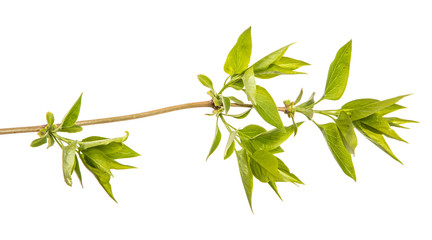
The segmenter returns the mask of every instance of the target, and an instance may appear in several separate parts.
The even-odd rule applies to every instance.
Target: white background
[[[303,69],[308,75],[280,77],[257,82],[270,91],[279,105],[286,99],[294,99],[303,87],[306,99],[314,90],[320,98],[323,91],[328,68],[338,49],[349,40],[353,39],[350,79],[344,97],[338,102],[324,101],[317,108],[334,109],[351,100],[366,97],[384,99],[408,93],[415,94],[399,102],[409,108],[398,112],[394,116],[418,120],[420,124],[410,125],[411,129],[398,131],[410,144],[389,140],[390,147],[405,164],[399,164],[358,134],[359,143],[354,160],[358,179],[356,183],[344,175],[331,155],[319,130],[310,122],[304,123],[296,137],[288,140],[283,146],[286,152],[279,156],[306,185],[279,184],[279,191],[285,201],[280,201],[268,186],[255,180],[253,200],[255,214],[251,213],[242,187],[235,156],[224,162],[220,148],[206,163],[205,158],[213,138],[215,119],[204,115],[212,109],[192,109],[129,122],[86,127],[76,138],[92,135],[111,137],[122,136],[127,129],[131,134],[127,144],[143,156],[123,162],[137,166],[136,170],[116,171],[111,182],[118,204],[113,202],[83,166],[84,189],[75,177],[72,189],[63,182],[60,148],[29,148],[30,142],[37,137],[35,133],[0,136],[0,239],[216,239],[432,239],[431,158],[429,154],[431,126],[430,115],[431,47],[430,24],[432,19],[427,1],[271,1],[184,1],[0,1],[0,127],[14,127],[44,124],[46,111],[53,111],[58,122],[80,94],[84,92],[80,120],[134,113],[182,103],[208,100],[207,91],[196,79],[196,74],[206,74],[220,87],[226,76],[222,69],[226,56],[242,31],[252,25],[253,52],[252,62],[289,43],[298,42],[287,51],[287,55],[313,64]],[[244,121],[232,121],[233,125],[240,127],[250,123],[258,123],[270,128],[254,113]],[[228,135],[223,130],[222,147]],[[240,92],[229,91],[244,99]],[[321,124],[329,119],[317,118]],[[284,123],[289,124],[289,119],[283,116]]]

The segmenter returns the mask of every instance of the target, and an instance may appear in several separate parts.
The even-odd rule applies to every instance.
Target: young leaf
[[[53,113],[49,112],[47,112],[46,117],[48,125],[48,126],[52,126],[54,123],[54,117]]]
[[[250,139],[253,138],[259,134],[267,131],[266,129],[258,125],[253,124],[249,124],[251,125],[248,125],[242,129],[239,130],[239,133],[241,137],[245,137]]]
[[[276,183],[272,181],[269,181],[268,183],[270,187],[271,187],[280,199],[280,200],[284,201],[283,200],[280,195],[278,191]]]
[[[216,124],[216,131],[214,139],[212,144],[208,155],[206,159],[207,161],[208,159],[212,153],[216,150],[220,142],[221,138],[221,133],[218,126],[218,119],[217,117]]]
[[[244,102],[240,100],[233,96],[229,96],[228,98],[233,102],[237,104],[244,104]]]
[[[57,131],[61,132],[74,133],[82,131],[84,129],[80,126],[75,124],[70,127],[64,128],[62,128]]]
[[[222,97],[222,98],[224,109],[225,114],[227,114],[230,108],[230,99],[227,97]]]
[[[294,43],[292,43],[277,50],[264,57],[258,61],[254,64],[251,66],[253,67],[255,72],[257,73],[265,70],[273,63],[277,61],[282,58],[282,57],[285,53],[287,51],[288,47],[292,45]]]
[[[301,100],[303,95],[303,90],[302,88],[299,94],[294,102],[294,105],[298,104]]]
[[[235,142],[233,142],[228,149],[225,155],[224,156],[224,160],[228,159],[234,152],[235,150]]]
[[[109,144],[113,142],[121,143],[127,140],[129,134],[126,130],[126,134],[124,137],[112,138],[106,138],[95,140],[94,141],[95,138],[93,137],[89,137],[85,139],[84,138],[80,144],[80,150],[84,150],[90,148],[98,146],[105,145]]]
[[[330,100],[337,100],[341,98],[345,90],[347,84],[349,73],[351,56],[352,44],[352,39],[340,49],[339,49],[334,60],[330,66],[327,79],[325,90],[324,94],[322,98]]]
[[[357,146],[357,138],[354,131],[354,127],[350,118],[346,112],[342,111],[341,111],[338,117],[335,121],[338,128],[341,134],[342,139],[345,146],[348,151],[352,154],[354,154],[356,146]]]
[[[215,90],[213,88],[213,84],[211,80],[206,76],[202,74],[201,74],[197,76],[199,81],[201,82],[201,84],[208,88],[213,89],[211,90]]]
[[[296,111],[301,113],[305,115],[310,121],[313,117],[314,112],[313,111],[313,107],[315,102],[314,100],[315,92],[313,92],[309,99],[305,102],[295,107]]]
[[[265,70],[258,72],[254,73],[257,78],[266,79],[272,78],[280,75],[291,74],[305,74],[302,72],[298,72],[290,69],[279,67],[281,66],[274,65],[270,65],[270,67]]]
[[[304,184],[297,176],[290,172],[290,171],[288,168],[281,159],[277,158],[278,160],[278,169],[282,178],[278,179],[278,182],[290,182],[300,184]]]
[[[256,87],[256,104],[254,104],[254,107],[260,116],[268,123],[278,128],[283,129],[283,124],[279,114],[278,109],[272,97],[267,91],[266,89],[258,85]]]
[[[224,159],[227,159],[228,158],[231,153],[232,155],[232,148],[230,153],[230,147],[231,149],[234,142],[235,138],[237,135],[238,131],[234,131],[230,133],[227,143],[224,153]]]
[[[337,127],[335,123],[329,123],[321,125],[316,124],[322,132],[333,155],[339,165],[345,174],[350,177],[356,182],[356,178],[355,171],[352,160],[351,155],[346,149],[341,136]]]
[[[76,174],[79,180],[82,187],[83,187],[83,184],[82,177],[79,165],[79,162],[77,156],[75,155],[74,171]]]
[[[287,57],[282,57],[277,61],[273,63],[273,64],[286,69],[295,70],[303,66],[311,65],[303,61]]]
[[[111,175],[100,169],[93,166],[93,164],[86,156],[80,155],[80,157],[85,166],[95,177],[106,192],[115,202],[117,202],[114,197],[112,191],[112,189],[110,183],[109,183]]]
[[[234,115],[226,115],[232,117],[233,117],[237,119],[242,119],[248,116],[248,115],[252,109],[251,107],[250,109],[249,109],[242,113]]]
[[[53,146],[55,142],[54,137],[53,139],[53,135],[52,137],[50,133],[48,136],[47,134],[48,144],[47,149]]]
[[[243,76],[243,81],[245,88],[245,92],[247,96],[249,101],[251,101],[255,106],[256,102],[255,98],[256,96],[256,83],[254,75],[254,71],[253,67],[252,67],[247,70],[246,71]]]
[[[73,172],[74,168],[76,155],[75,152],[77,145],[77,141],[74,141],[69,144],[68,145],[63,147],[62,154],[62,159],[63,173],[65,181],[67,185],[72,186],[72,180],[71,176]]]
[[[377,132],[382,134],[390,138],[392,138],[400,141],[407,142],[399,136],[393,129],[391,129],[390,125],[386,119],[385,119],[381,116],[375,113],[367,117],[360,120],[362,123],[372,128]]]
[[[351,120],[354,121],[361,119],[378,112],[386,108],[391,106],[400,100],[409,95],[403,95],[397,97],[381,101],[380,101],[373,99],[360,99],[352,101],[342,106],[342,109],[350,113]]]
[[[67,128],[73,126],[77,120],[79,115],[81,104],[82,93],[80,96],[69,111],[65,116],[62,121],[59,128]]]
[[[419,122],[411,120],[403,119],[395,117],[387,117],[385,118],[384,118],[390,125],[391,126],[402,128],[408,128],[403,126],[400,124],[411,123],[419,123]]]
[[[362,133],[365,137],[379,148],[390,156],[394,159],[402,164],[402,163],[395,155],[391,150],[384,138],[381,134],[375,132],[368,127],[368,126],[356,121],[357,122],[353,122],[357,130]]]
[[[123,147],[119,150],[111,153],[107,153],[107,156],[113,159],[117,159],[130,158],[137,157],[141,155],[139,154],[124,144],[122,142],[121,146]],[[110,145],[113,144],[112,142]],[[102,147],[104,146],[99,146]]]
[[[252,206],[252,202],[253,182],[253,176],[249,163],[249,158],[245,150],[243,149],[239,151],[236,151],[236,154],[238,162],[239,170],[243,185],[249,204],[252,211],[253,212]]]
[[[279,145],[278,147],[274,149],[268,150],[268,152],[272,154],[283,153],[284,151]]]
[[[255,177],[262,182],[276,181],[281,178],[281,176],[278,169],[278,159],[273,155],[266,151],[261,150],[257,150],[251,157],[250,166],[251,166],[252,172]]]
[[[112,174],[110,170],[110,163],[111,159],[106,156],[103,152],[96,148],[90,148],[82,151],[88,163],[92,165],[93,167],[98,169],[112,176]]]
[[[278,147],[292,135],[294,131],[294,126],[292,125],[287,127],[286,127],[282,130],[278,128],[269,131],[263,132],[261,133],[252,138],[251,139],[251,143],[256,150],[270,150],[274,149]],[[299,122],[296,126],[301,126],[303,122]]]
[[[395,111],[406,108],[406,107],[396,104],[394,104],[381,110],[376,113],[380,115],[382,116],[386,115]]]
[[[224,70],[227,74],[231,75],[238,74],[242,72],[247,69],[249,64],[252,51],[251,29],[250,27],[242,33],[239,37],[235,45],[229,53],[224,66]]]
[[[30,145],[32,147],[37,147],[42,145],[46,143],[47,141],[47,136],[43,136],[43,137],[33,140]]]

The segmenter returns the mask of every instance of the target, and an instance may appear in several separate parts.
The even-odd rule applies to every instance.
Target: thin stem
[[[145,112],[127,115],[112,117],[95,119],[89,120],[77,121],[76,124],[82,126],[101,124],[108,123],[138,119],[157,115],[170,112],[186,109],[194,108],[207,107],[214,108],[214,104],[210,101],[204,101],[200,102],[196,102],[177,105]],[[37,132],[43,128],[47,126],[46,124],[44,125],[28,126],[24,127],[6,128],[0,129],[0,135],[22,133]],[[231,103],[231,107],[240,107],[251,108],[254,106],[250,104],[241,104]],[[283,111],[286,109],[283,107],[278,107],[278,111]]]

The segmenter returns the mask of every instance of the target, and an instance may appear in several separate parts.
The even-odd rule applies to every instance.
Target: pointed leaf
[[[228,75],[238,74],[242,72],[247,69],[250,61],[250,57],[252,52],[251,28],[250,27],[242,33],[239,37],[235,45],[229,53],[224,66],[224,70]]]
[[[333,100],[337,100],[341,98],[345,90],[347,84],[349,73],[351,56],[352,44],[352,39],[340,49],[339,49],[334,60],[330,66],[327,79],[325,90],[323,97],[323,99]]]
[[[212,144],[208,155],[206,159],[207,161],[208,159],[212,153],[216,150],[220,142],[221,138],[221,133],[218,126],[218,119],[217,117],[216,124],[216,131],[214,139]]]
[[[234,142],[235,138],[237,135],[238,131],[234,131],[230,133],[227,143],[224,153],[224,159],[226,159],[233,153],[232,148],[232,146]]]
[[[53,113],[49,112],[47,112],[46,117],[48,126],[52,126],[54,123],[54,117]]]
[[[73,126],[65,128],[62,128],[57,131],[62,132],[73,133],[80,132],[84,129],[80,126],[75,124]]]
[[[96,148],[91,148],[81,151],[84,155],[88,164],[91,164],[93,168],[96,168],[112,176],[112,174],[110,170],[110,163],[111,159],[104,154],[103,152]]]
[[[75,154],[75,158],[74,171],[76,174],[79,180],[82,187],[83,187],[83,184],[82,177],[79,165],[79,162],[77,157]]]
[[[277,158],[278,160],[278,169],[282,178],[278,179],[278,182],[290,182],[298,184],[304,184],[297,176],[290,172],[290,171],[283,161],[281,159]]]
[[[399,118],[395,117],[386,117],[388,118],[384,118],[390,125],[391,126],[402,128],[407,128],[403,126],[400,124],[413,123],[418,123],[420,122],[416,121],[404,119]]]
[[[390,125],[386,119],[385,119],[381,116],[375,113],[367,117],[360,120],[363,124],[368,126],[372,128],[378,133],[383,134],[386,136],[397,140],[407,142],[399,136],[393,129],[391,129]]]
[[[201,74],[197,76],[199,81],[201,82],[201,84],[208,88],[212,89],[213,91],[213,84],[211,80],[206,76],[202,74]]]
[[[252,201],[253,183],[253,176],[249,163],[249,158],[244,149],[241,150],[236,152],[240,174],[245,192],[251,209],[253,213],[252,205]]]
[[[335,122],[341,134],[342,139],[345,146],[348,151],[352,154],[354,154],[358,141],[354,131],[354,127],[350,118],[346,112],[342,111],[339,115]]]
[[[279,114],[278,109],[272,97],[267,91],[267,90],[262,87],[258,85],[256,87],[256,104],[254,104],[254,107],[260,116],[268,123],[278,128],[283,129],[283,124]]]
[[[304,74],[303,72],[299,72],[291,69],[285,68],[275,65],[270,65],[270,67],[262,71],[256,72],[255,71],[255,75],[257,78],[266,79],[272,78],[280,75],[295,74]]]
[[[68,145],[63,147],[62,158],[62,162],[64,179],[67,184],[67,185],[72,186],[72,180],[71,176],[73,172],[74,168],[76,155],[75,152],[77,145],[77,141],[74,141],[69,144]]]
[[[316,124],[322,132],[326,140],[331,152],[339,165],[345,174],[351,178],[356,181],[355,169],[352,160],[351,155],[345,147],[341,136],[337,127],[335,123],[329,123],[321,125]]]
[[[295,70],[303,66],[311,65],[303,61],[287,57],[282,57],[282,58],[275,62],[273,64],[286,69]]]
[[[131,158],[140,156],[140,154],[139,154],[124,144],[122,142],[122,148],[118,151],[113,152],[111,153],[107,153],[107,156],[113,159],[118,159]],[[102,147],[104,146],[99,146]]]
[[[229,96],[228,98],[233,102],[237,104],[244,104],[244,102],[233,96]]]
[[[96,140],[91,140],[95,138],[89,137],[87,138],[82,140],[82,141],[80,144],[80,150],[83,150],[98,146],[105,145],[107,145],[113,142],[121,143],[127,140],[129,134],[126,130],[126,134],[124,137],[112,138],[107,138]]]
[[[280,60],[287,50],[289,46],[290,46],[294,43],[292,43],[277,50],[264,57],[258,61],[254,64],[251,66],[253,67],[255,72],[257,73],[265,70],[273,63],[279,60]]]
[[[273,155],[266,151],[260,150],[259,150],[254,153],[251,157],[252,158],[250,164],[253,174],[256,178],[262,182],[276,181],[281,178],[281,176],[278,169],[278,159]]]
[[[227,97],[222,97],[222,98],[224,109],[225,114],[227,114],[230,108],[230,99]]]
[[[55,142],[55,141],[51,134],[48,134],[47,136],[48,144],[47,149],[53,146]]]
[[[224,157],[224,160],[228,159],[234,152],[235,150],[235,142],[233,142],[228,149],[227,152]]]
[[[255,105],[256,103],[256,99],[255,101],[256,95],[256,85],[253,67],[252,67],[245,71],[242,79],[245,87],[245,92],[250,102]]]
[[[294,130],[294,126],[292,125],[287,127],[286,127],[282,130],[277,128],[272,130],[261,133],[257,135],[251,139],[251,143],[255,149],[260,150],[270,150],[274,149],[278,147],[284,142],[293,134]],[[300,125],[304,122],[299,122],[296,126],[302,126]]]
[[[274,191],[280,199],[280,200],[284,201],[283,200],[280,195],[278,191],[276,183],[272,181],[269,181],[268,183],[270,186]]]
[[[303,90],[302,88],[299,94],[294,102],[294,105],[298,104],[301,100],[303,95]]]
[[[250,109],[249,109],[242,113],[234,115],[226,115],[232,117],[233,117],[237,119],[242,119],[248,116],[248,115],[252,109],[251,107]]]
[[[381,110],[376,113],[380,115],[382,116],[386,115],[395,111],[406,108],[406,107],[396,104],[394,104]]]
[[[65,116],[62,121],[59,128],[65,128],[73,126],[77,120],[80,112],[81,103],[82,93],[80,96],[69,111]]]
[[[402,163],[394,154],[391,150],[384,138],[381,134],[376,133],[369,128],[368,126],[356,121],[355,123],[354,121],[354,125],[358,131],[360,131],[365,137],[379,148],[390,156],[397,161],[401,163]]]
[[[47,141],[47,136],[43,136],[43,137],[33,140],[30,145],[32,147],[37,147],[42,145],[46,143]]]

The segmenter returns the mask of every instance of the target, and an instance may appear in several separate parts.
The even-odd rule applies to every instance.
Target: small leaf
[[[278,159],[273,155],[266,151],[261,150],[257,150],[251,157],[250,166],[251,166],[252,172],[255,177],[262,182],[276,181],[281,178],[281,176],[278,169]]]
[[[112,176],[112,174],[110,170],[110,163],[111,159],[104,154],[103,152],[96,148],[88,148],[90,149],[82,150],[82,152],[85,157],[88,164],[91,164],[92,167],[100,170]]]
[[[244,102],[240,100],[233,96],[229,96],[228,98],[233,102],[237,104],[244,104]]]
[[[74,141],[69,144],[68,145],[63,147],[62,158],[63,173],[65,181],[67,185],[72,186],[72,180],[71,176],[73,172],[74,168],[76,155],[75,152],[77,145],[77,141]]]
[[[382,116],[386,115],[395,111],[406,108],[406,107],[396,104],[394,104],[381,110],[376,113],[380,115]]]
[[[393,129],[391,129],[389,122],[381,116],[375,113],[367,117],[360,120],[363,124],[368,126],[374,129],[378,133],[383,134],[388,137],[392,138],[400,141],[407,142],[399,136]]]
[[[303,61],[287,57],[282,57],[282,58],[275,62],[273,64],[283,68],[293,70],[295,70],[303,66],[311,65]]]
[[[123,147],[118,151],[116,151],[112,153],[106,153],[108,157],[112,158],[113,159],[118,159],[131,158],[140,156],[140,154],[139,154],[124,144],[122,142],[121,146]],[[106,147],[104,146],[100,146],[97,148]],[[106,145],[108,146],[115,143],[110,143],[112,144]]]
[[[110,143],[115,142],[121,143],[127,140],[129,134],[126,130],[126,134],[124,137],[112,138],[105,138],[96,140],[92,140],[95,138],[93,137],[89,137],[85,139],[82,140],[82,142],[80,142],[80,150],[85,150],[93,147],[110,144]]]
[[[283,124],[279,114],[278,109],[272,97],[267,91],[267,90],[262,87],[258,85],[256,87],[256,104],[254,104],[254,107],[260,116],[268,123],[278,128],[283,129]]]
[[[293,134],[294,130],[294,126],[292,125],[288,127],[286,127],[282,130],[277,128],[269,131],[263,132],[257,135],[251,139],[251,143],[255,149],[260,150],[272,150],[278,147],[284,142]],[[296,126],[301,126],[303,122],[299,122]]]
[[[302,88],[299,94],[294,102],[294,105],[298,104],[301,100],[303,95],[303,90]]]
[[[239,37],[236,43],[232,49],[229,53],[224,66],[224,70],[228,75],[238,74],[242,72],[247,69],[250,61],[250,57],[252,52],[251,28],[250,27],[242,33]]]
[[[351,155],[345,147],[341,136],[337,127],[335,123],[329,123],[321,125],[316,124],[321,130],[334,157],[341,168],[345,174],[351,178],[356,181],[356,177],[354,167],[352,160]]]
[[[401,163],[402,163],[395,155],[391,150],[384,138],[381,134],[376,133],[369,128],[368,126],[356,121],[357,122],[353,122],[357,130],[362,133],[365,137],[379,148],[390,156],[397,161]]]
[[[53,113],[49,112],[47,112],[46,117],[48,125],[48,126],[52,126],[54,123],[54,117]]]
[[[323,99],[333,100],[337,100],[341,98],[345,90],[347,84],[349,73],[351,56],[352,44],[352,39],[340,49],[339,49],[334,60],[330,66],[327,79],[325,90],[323,97]]]
[[[201,74],[197,76],[199,81],[201,82],[201,84],[208,88],[212,89],[213,91],[213,85],[212,81],[206,76]]]
[[[267,151],[272,154],[283,153],[284,151],[279,145],[277,148],[270,150]]]
[[[236,154],[238,162],[239,170],[243,185],[249,204],[252,211],[253,212],[252,206],[252,202],[253,182],[253,176],[249,163],[249,158],[245,150],[243,149],[239,151],[236,151]]]
[[[278,191],[276,183],[272,181],[269,181],[268,183],[270,186],[274,191],[280,199],[280,200],[284,201],[283,200],[280,195]]]
[[[62,121],[59,128],[67,128],[73,126],[77,120],[80,112],[81,102],[82,94],[81,94],[77,101],[74,104],[67,114],[65,116]]]
[[[298,184],[304,184],[297,176],[290,172],[290,171],[283,161],[281,159],[277,158],[278,160],[278,169],[282,178],[278,179],[278,182],[290,182]]]
[[[255,80],[253,67],[252,67],[245,71],[242,79],[245,87],[245,92],[250,102],[255,105],[256,103],[256,99],[255,101],[256,95],[256,84]]]
[[[264,57],[258,61],[254,64],[251,66],[253,67],[255,72],[257,73],[265,70],[273,63],[279,60],[280,60],[287,50],[289,46],[290,46],[294,43],[292,43],[277,50]]]
[[[252,109],[251,107],[250,109],[249,109],[242,113],[234,115],[226,115],[232,117],[233,117],[237,119],[242,119],[248,116],[248,115]]]
[[[54,137],[50,135],[52,134],[49,134],[47,135],[48,143],[47,149],[53,146],[55,142],[54,138],[52,138]]]
[[[304,114],[310,121],[313,117],[313,113],[314,115],[313,109],[315,102],[314,100],[315,92],[313,92],[309,99],[305,102],[295,107],[296,111],[301,113]]]
[[[280,75],[295,74],[305,74],[302,72],[298,72],[290,69],[279,67],[281,66],[274,65],[270,65],[270,67],[265,70],[254,73],[257,78],[266,79],[272,78]]]
[[[227,152],[224,157],[224,160],[228,159],[234,152],[235,150],[235,142],[233,142],[230,146],[228,150],[227,151]]]
[[[357,146],[357,138],[354,131],[354,127],[351,120],[346,112],[342,111],[339,115],[335,122],[341,134],[342,139],[345,146],[348,151],[352,154],[354,154],[356,146]]]
[[[241,134],[241,136],[249,138],[253,138],[259,134],[267,131],[266,129],[258,125],[252,124],[247,126],[242,129],[239,130],[239,134]]]
[[[84,129],[80,126],[75,124],[73,126],[65,128],[62,128],[57,131],[62,132],[73,133],[80,132]]]
[[[381,101],[373,99],[360,99],[352,101],[342,106],[342,109],[349,113],[352,121],[355,121],[361,119],[378,112],[382,110],[391,106],[400,100],[409,95],[404,95]]]
[[[224,159],[226,159],[233,153],[232,148],[232,146],[234,142],[235,138],[237,135],[238,131],[232,131],[229,136],[226,147],[224,153]]]
[[[75,154],[75,158],[74,171],[76,174],[79,180],[82,187],[83,187],[82,177],[79,165],[78,159],[76,155]]]
[[[47,141],[47,136],[43,136],[43,137],[33,140],[30,145],[32,147],[38,147],[46,143]]]
[[[385,118],[384,118],[390,125],[391,126],[402,128],[407,128],[403,126],[400,124],[413,123],[419,123],[419,122],[411,120],[403,119],[395,117],[387,117]]]
[[[230,99],[227,97],[222,97],[223,104],[224,108],[225,114],[227,114],[230,108]]]
[[[218,126],[218,119],[217,117],[216,124],[216,131],[214,139],[212,144],[208,155],[206,159],[207,161],[208,159],[212,153],[216,150],[220,142],[221,138],[221,133]]]

